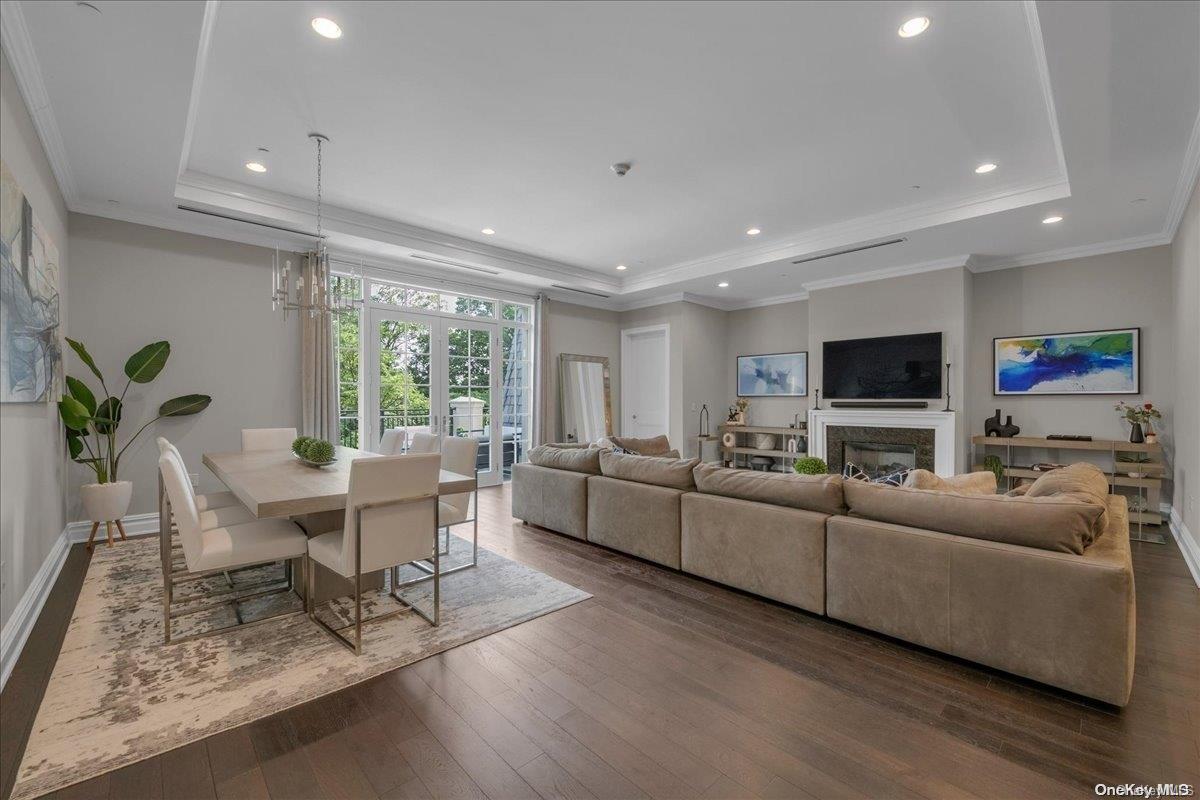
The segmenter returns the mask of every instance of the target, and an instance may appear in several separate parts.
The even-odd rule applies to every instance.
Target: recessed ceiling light
[[[898,30],[898,34],[903,38],[909,38],[917,36],[927,30],[930,25],[930,19],[927,17],[915,17],[904,22]]]
[[[1063,216],[1053,215],[1055,216],[1050,216],[1042,220],[1042,224],[1053,224],[1063,221]]]
[[[988,162],[979,165],[975,169],[976,174],[987,174],[997,169],[997,164]]]
[[[624,271],[627,270],[627,266],[623,264],[621,264],[616,266],[616,270],[620,271]]]
[[[730,284],[726,281],[722,281],[717,284],[718,288],[728,288]]]
[[[265,173],[267,170],[266,166],[259,162],[253,161],[245,163],[245,167],[249,170],[258,173]]]
[[[482,234],[491,236],[495,234],[495,230],[491,228],[485,228],[481,230]]]
[[[760,234],[761,230],[755,227],[747,229],[746,234],[750,236],[756,236]]]
[[[1143,203],[1147,201],[1147,198],[1141,197],[1130,200],[1130,203],[1133,204]]]
[[[342,31],[339,25],[330,19],[322,17],[318,17],[313,19],[311,23],[312,29],[325,38],[336,39],[342,37]]]

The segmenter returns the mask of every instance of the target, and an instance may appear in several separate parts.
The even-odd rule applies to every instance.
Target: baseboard
[[[56,581],[70,549],[71,541],[68,528],[64,528],[7,621],[0,633],[0,690],[5,685],[52,588]]]
[[[1164,503],[1161,508],[1167,516],[1169,527],[1181,551],[1195,583],[1200,588],[1200,548],[1174,507]]]
[[[146,535],[158,532],[159,522],[158,513],[145,513],[141,514],[129,515],[121,519],[127,535],[132,536]],[[92,522],[85,520],[70,523],[67,528],[71,543],[86,542],[91,532]],[[97,541],[105,537],[106,533],[103,527],[97,532]]]

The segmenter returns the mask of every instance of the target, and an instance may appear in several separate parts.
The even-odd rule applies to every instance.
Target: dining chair
[[[407,452],[410,454],[433,453],[438,452],[438,437],[434,434],[423,432],[416,432],[412,436],[410,445]]]
[[[383,455],[399,455],[403,454],[405,445],[407,440],[407,431],[402,428],[393,428],[384,431],[378,447],[377,452]]]
[[[391,568],[390,596],[401,604],[402,608],[372,617],[365,622],[379,621],[410,608],[433,626],[438,626],[440,613],[440,563],[437,546],[438,498],[440,456],[436,454],[418,454],[354,460],[351,466],[343,529],[316,536],[308,541],[306,602],[309,618],[358,655],[362,653],[362,574]],[[354,605],[354,640],[341,634],[350,624],[336,629],[316,616],[315,575],[317,564],[353,581]],[[432,578],[433,582],[433,607],[430,615],[401,595],[400,589]],[[433,573],[403,583],[399,582],[399,566],[422,561],[432,561]]]
[[[439,528],[445,530],[445,547],[442,551],[442,555],[449,555],[451,526],[470,522],[474,522],[473,547],[472,561],[464,567],[477,565],[478,545],[477,514],[471,513],[473,494],[477,502],[477,493],[473,491],[439,497]],[[473,437],[446,436],[441,443],[442,469],[467,476],[477,476],[477,462],[479,442]],[[442,574],[448,574],[451,570],[445,570]]]
[[[234,493],[230,491],[202,494],[192,494],[196,506],[199,511],[228,507],[234,507],[242,505]],[[186,464],[179,451],[172,443],[163,437],[157,437],[156,441],[159,448],[160,456],[167,452],[172,453],[179,463],[184,466],[187,473]],[[164,497],[162,484],[160,479],[159,493],[160,507]]]
[[[268,450],[288,450],[297,436],[297,429],[293,427],[277,428],[242,429],[241,434],[242,452]]]
[[[252,598],[291,590],[294,586],[291,559],[303,558],[307,552],[307,535],[295,522],[279,519],[264,519],[204,527],[204,517],[192,501],[186,470],[169,452],[159,457],[159,468],[168,500],[179,530],[184,560],[184,575],[172,574],[164,556],[163,611],[164,643],[169,644],[220,633],[249,624],[256,624],[300,611],[271,615],[248,624],[241,620],[240,603]],[[195,581],[245,567],[271,564],[284,560],[284,585],[278,580],[269,580],[249,586],[221,591],[195,591],[187,595],[175,596],[175,584]],[[226,604],[234,605],[237,624],[181,637],[172,637],[172,619],[201,612]],[[237,509],[211,509],[203,513],[215,521],[222,512],[228,513]]]

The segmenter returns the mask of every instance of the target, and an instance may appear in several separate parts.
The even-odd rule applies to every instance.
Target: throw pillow
[[[613,445],[627,453],[646,456],[662,456],[671,450],[667,436],[661,435],[656,437],[648,438],[624,437],[611,437]]]
[[[896,486],[903,486],[905,481],[911,470],[907,469],[898,470],[894,472],[872,477],[858,466],[848,461],[843,468],[843,477],[848,480],[852,480]]]
[[[915,469],[910,471],[903,485],[907,487],[959,493],[960,494],[995,494],[997,489],[996,475],[989,471],[981,471],[957,475],[945,478],[925,469]]]

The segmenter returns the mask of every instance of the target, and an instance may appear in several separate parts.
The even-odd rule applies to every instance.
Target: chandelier
[[[327,136],[315,132],[308,135],[316,144],[316,236],[313,250],[302,254],[302,265],[293,270],[291,258],[280,258],[279,249],[275,251],[272,267],[272,310],[282,311],[285,321],[292,310],[312,317],[326,317],[335,313],[356,308],[362,305],[361,293],[356,296],[336,289],[323,231],[322,160],[322,146],[330,140]],[[361,291],[363,274],[360,261],[357,274],[345,276],[356,281]]]

